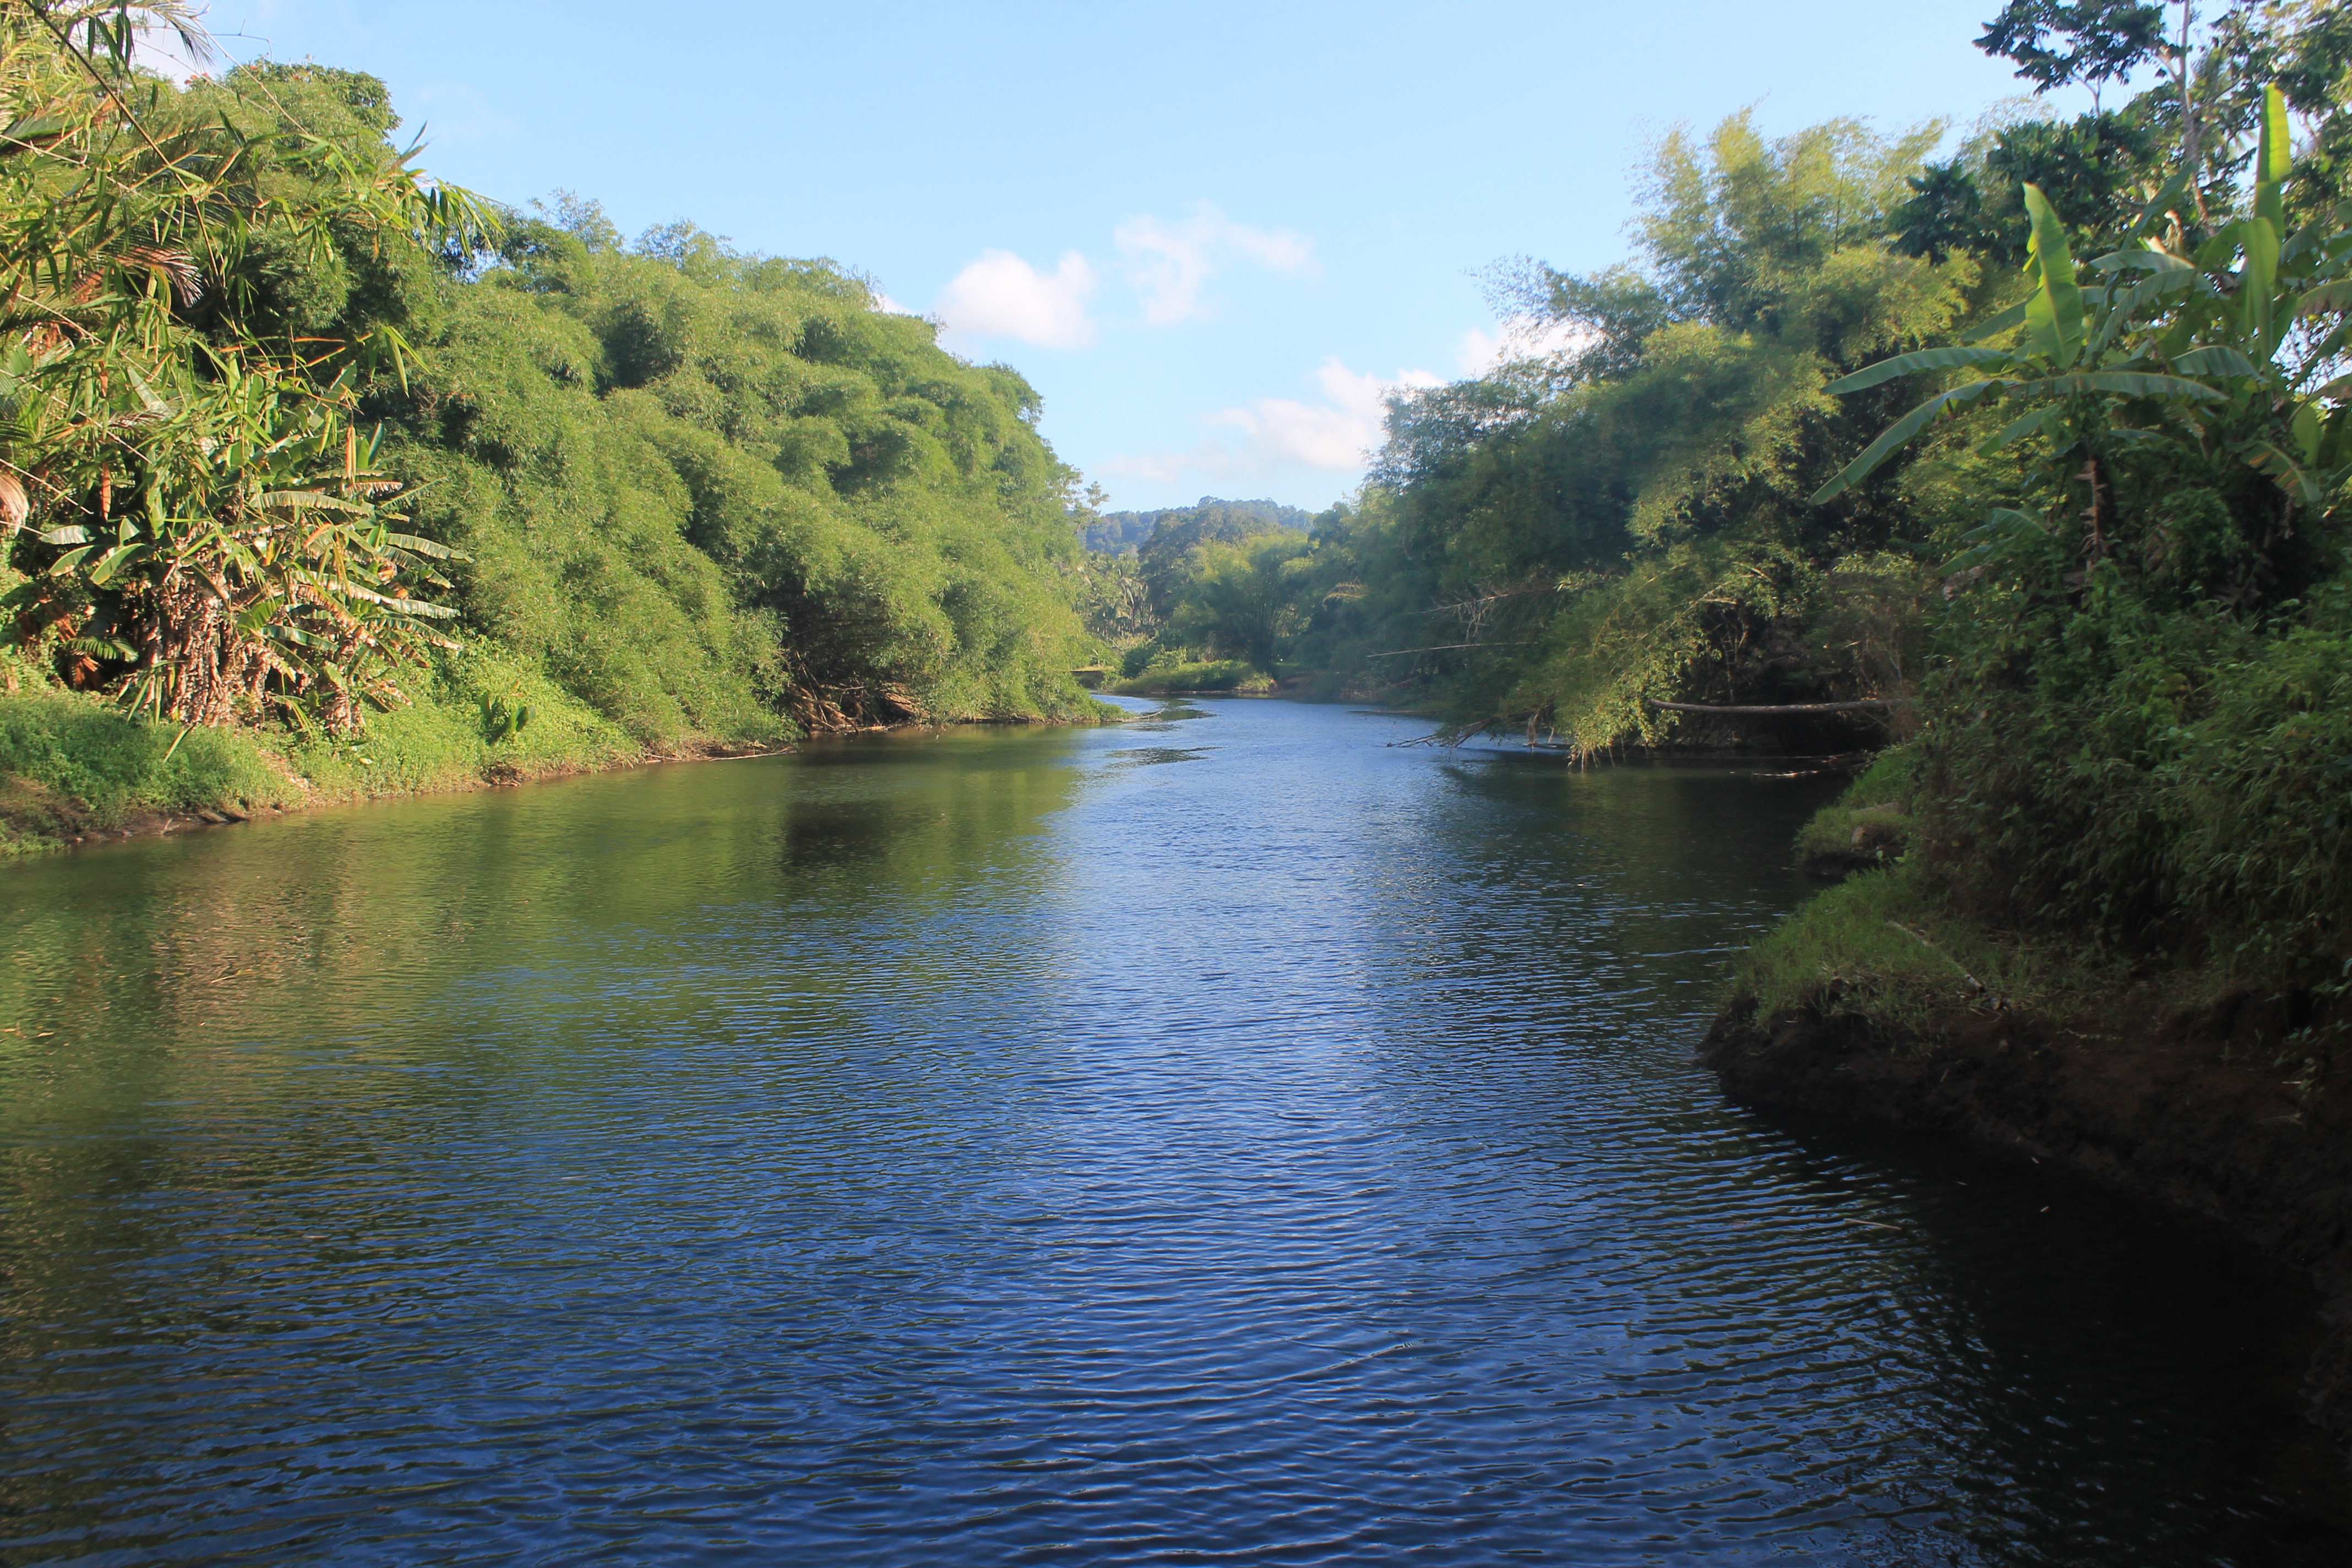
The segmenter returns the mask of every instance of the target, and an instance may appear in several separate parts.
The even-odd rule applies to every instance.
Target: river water
[[[2331,1563],[2352,1553],[2337,1462],[2295,1417],[2310,1301],[2224,1240],[2032,1169],[1772,1123],[1729,1105],[1689,1060],[1730,952],[1801,896],[1787,846],[1825,786],[1771,768],[1566,770],[1556,758],[1402,746],[1422,725],[1340,709],[1227,700],[1108,731],[974,730],[816,744],[792,757],[664,768],[101,847],[0,876],[0,1562],[1121,1563]]]

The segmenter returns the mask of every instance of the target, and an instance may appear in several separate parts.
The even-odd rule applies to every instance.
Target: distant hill
[[[1268,532],[1309,531],[1314,514],[1301,509],[1281,505],[1269,500],[1230,500],[1206,496],[1191,507],[1103,513],[1099,521],[1080,531],[1085,547],[1099,553],[1121,554],[1137,552],[1163,523],[1171,531],[1181,528],[1194,538],[1238,538]]]

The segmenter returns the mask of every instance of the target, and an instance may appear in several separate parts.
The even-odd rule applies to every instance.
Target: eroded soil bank
[[[2109,1184],[2221,1221],[2283,1261],[2308,1272],[2321,1293],[2327,1328],[2306,1384],[2314,1419],[2352,1444],[2352,1093],[2298,1042],[2315,1021],[2306,1004],[2238,994],[2198,1013],[2168,1016],[2123,999],[2102,1018],[2063,1023],[1999,1008],[1949,1014],[1921,1032],[1885,1030],[1864,1016],[1810,1008],[1758,1018],[1752,999],[1738,998],[1711,1028],[1699,1058],[1743,1103],[1952,1137],[2087,1173]]]

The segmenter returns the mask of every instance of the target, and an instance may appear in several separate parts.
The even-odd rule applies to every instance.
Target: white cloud
[[[1092,344],[1096,325],[1087,314],[1086,302],[1097,282],[1092,266],[1079,252],[1066,253],[1054,274],[1043,274],[1012,251],[989,249],[950,280],[941,293],[934,310],[950,334],[960,337],[1006,337],[1046,348],[1078,348]]]
[[[1315,265],[1308,241],[1290,232],[1263,230],[1234,223],[1211,205],[1202,202],[1183,222],[1171,224],[1148,215],[1126,220],[1114,232],[1114,243],[1122,257],[1122,268],[1141,297],[1146,323],[1159,328],[1211,317],[1214,310],[1203,297],[1207,283],[1237,258],[1281,276],[1301,276],[1313,272]]]
[[[898,302],[879,288],[870,289],[873,310],[878,313],[913,315],[919,313]]]
[[[1456,356],[1465,375],[1481,376],[1507,363],[1573,352],[1589,344],[1594,336],[1590,330],[1575,322],[1517,316],[1506,319],[1493,334],[1475,327],[1463,335]]]
[[[1114,458],[1103,468],[1107,475],[1170,484],[1188,474],[1212,479],[1263,476],[1281,469],[1303,468],[1331,473],[1360,473],[1382,438],[1387,399],[1400,390],[1441,386],[1444,378],[1423,370],[1402,370],[1388,380],[1351,370],[1336,358],[1328,360],[1313,374],[1322,396],[1312,402],[1270,397],[1206,415],[1203,423],[1236,433],[1237,438],[1206,437],[1190,449]]]

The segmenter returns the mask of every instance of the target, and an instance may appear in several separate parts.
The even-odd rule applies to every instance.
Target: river
[[[1769,766],[1569,770],[1554,756],[1402,746],[1425,725],[1341,709],[1226,700],[1105,731],[974,729],[819,742],[790,757],[673,766],[108,845],[0,872],[0,1563],[1745,1563],[2323,1564],[2352,1555],[2340,1462],[2295,1415],[2311,1300],[2221,1237],[2032,1168],[1772,1122],[1730,1105],[1690,1060],[1731,952],[1801,897],[1789,839],[1831,785]]]

